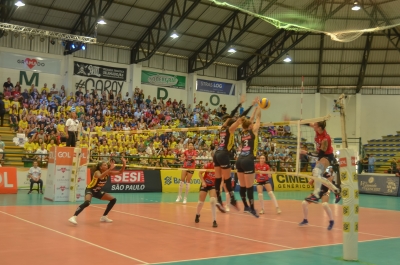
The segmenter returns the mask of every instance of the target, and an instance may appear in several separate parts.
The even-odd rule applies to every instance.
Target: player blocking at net
[[[215,185],[218,202],[217,207],[221,212],[225,212],[225,208],[224,210],[222,200],[220,193],[222,180],[224,181],[226,188],[230,198],[230,203],[237,211],[238,209],[237,202],[235,198],[233,189],[231,183],[231,171],[230,156],[230,152],[233,147],[234,143],[234,133],[239,125],[238,123],[235,123],[236,119],[235,115],[240,107],[245,101],[245,96],[242,94],[240,103],[232,111],[229,115],[225,115],[221,118],[224,122],[219,132],[219,142],[214,155],[213,160],[215,168]],[[250,107],[249,109],[242,113],[241,117],[246,115],[250,111]]]
[[[100,222],[110,223],[114,221],[108,218],[108,214],[116,203],[116,198],[105,192],[101,190],[107,182],[108,177],[115,175],[119,175],[123,173],[125,169],[126,165],[126,160],[121,156],[122,165],[123,164],[122,168],[118,171],[113,170],[115,166],[115,161],[111,160],[110,165],[106,162],[99,162],[94,173],[91,181],[88,185],[85,191],[85,201],[77,209],[72,217],[68,221],[76,225],[77,225],[77,216],[87,207],[91,204],[92,197],[102,200],[107,200],[109,202],[103,215],[100,219]]]
[[[195,223],[199,223],[200,219],[200,213],[203,206],[203,205],[208,192],[209,192],[211,209],[213,221],[213,227],[217,227],[218,226],[216,220],[216,211],[217,199],[215,183],[216,178],[215,177],[215,172],[200,172],[199,176],[201,181],[201,183],[199,195],[199,199],[196,212]],[[204,169],[214,169],[214,163],[212,162],[208,162],[204,165]]]

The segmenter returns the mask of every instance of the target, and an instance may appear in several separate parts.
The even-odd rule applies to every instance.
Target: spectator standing
[[[34,183],[38,183],[40,189],[40,193],[43,194],[42,187],[43,189],[43,182],[41,179],[41,170],[38,166],[38,162],[36,161],[33,162],[33,167],[31,167],[28,173],[28,175],[30,179],[30,189],[28,193],[29,195],[32,191],[33,185]]]
[[[1,99],[3,99],[1,96],[0,101],[0,119],[1,119],[0,123],[1,127],[3,127],[4,117],[6,111],[5,108],[5,104],[3,100]]]
[[[368,172],[370,173],[374,173],[374,167],[376,160],[373,154],[370,154],[368,161]]]

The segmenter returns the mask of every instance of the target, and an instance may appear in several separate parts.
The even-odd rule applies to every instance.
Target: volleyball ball
[[[269,100],[266,98],[262,98],[259,102],[258,104],[260,108],[265,110],[269,108],[271,104],[270,100]]]

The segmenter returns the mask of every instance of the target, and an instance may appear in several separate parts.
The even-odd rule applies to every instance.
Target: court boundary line
[[[87,244],[107,251],[121,256],[135,261],[140,262],[143,264],[148,264],[150,263],[135,258],[116,251],[112,250],[82,239],[67,234],[51,228],[38,224],[33,222],[14,215],[1,211],[0,212],[3,214],[14,218],[32,225],[34,225],[50,231],[67,237],[74,239]]]
[[[188,262],[192,261],[203,260],[216,259],[233,257],[242,256],[255,255],[260,254],[264,254],[276,252],[282,252],[299,250],[303,250],[321,247],[329,247],[343,244],[341,243],[336,243],[334,244],[329,244],[318,246],[306,247],[291,249],[273,250],[261,252],[247,253],[231,255],[227,255],[215,257],[205,258],[193,259],[181,260],[177,261],[173,261],[154,263],[150,263],[153,264],[166,264],[171,263]],[[360,241],[357,243],[365,243],[373,241],[380,241],[392,239],[400,239],[400,237],[394,237],[392,238],[374,239],[370,240]]]
[[[284,222],[295,224],[298,224],[298,222],[289,221],[269,218],[259,215],[259,219],[260,218],[267,220],[271,220],[275,221]],[[367,233],[361,232],[357,232],[360,234],[368,235],[372,236],[376,236],[384,238],[390,238],[392,237],[380,235]],[[229,214],[232,214],[240,216],[249,216],[243,213],[237,213],[230,211]],[[324,228],[326,230],[327,227],[315,225],[308,224],[309,228],[310,227]],[[334,228],[332,230],[344,231],[342,229],[338,228]],[[186,207],[195,208],[197,207],[186,205]],[[211,211],[211,209],[206,208],[207,211]]]
[[[271,245],[283,248],[290,249],[294,249],[294,248],[286,246],[258,240],[239,236],[233,235],[228,234],[216,231],[204,229],[205,228],[200,228],[182,224],[172,222],[160,219],[139,215],[132,213],[117,210],[113,209],[112,211],[127,215],[129,215],[137,217],[154,221],[159,222],[165,223],[177,226],[203,231],[211,233],[218,234],[224,236],[233,237],[239,239],[256,242],[259,243]],[[104,210],[106,208],[103,208],[94,206],[92,207]]]

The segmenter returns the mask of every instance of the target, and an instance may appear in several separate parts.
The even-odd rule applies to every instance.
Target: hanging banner
[[[48,73],[53,74],[60,75],[61,67],[61,60],[57,59],[46,58],[27,55],[13,54],[15,53],[0,52],[0,68],[7,68],[30,71]]]
[[[358,174],[357,177],[358,180],[360,193],[367,194],[376,194],[390,196],[397,196],[400,182],[400,178],[389,174],[381,174],[383,175],[375,174]]]
[[[230,83],[226,83],[213,81],[198,79],[196,83],[196,90],[199,92],[205,92],[217,94],[229,95],[234,96],[235,94],[235,84]]]
[[[185,89],[186,83],[186,77],[184,76],[180,76],[168,74],[146,71],[143,70],[141,76],[141,84],[153,85],[155,86],[168,87],[180,89]]]
[[[74,75],[78,75],[82,76],[99,78],[113,80],[126,81],[127,75],[127,69],[125,68],[118,68],[98,65],[82,63],[83,62],[76,62],[75,60],[74,65]]]
[[[92,78],[88,78],[82,77],[75,75],[74,77],[75,87],[76,91],[80,88],[82,88],[82,92],[85,93],[86,91],[90,92],[94,89],[99,95],[103,92],[110,93],[108,92],[113,92],[115,97],[118,93],[122,93],[123,97],[127,91],[128,93],[128,86],[126,82],[122,81],[104,79]]]

